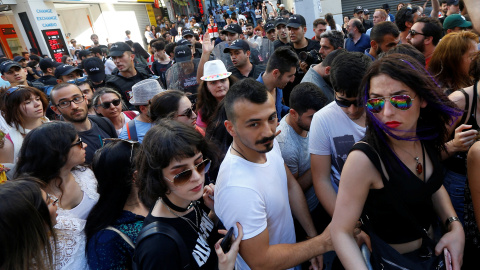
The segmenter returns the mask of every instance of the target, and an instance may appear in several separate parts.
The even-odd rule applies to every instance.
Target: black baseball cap
[[[275,30],[275,25],[273,21],[267,21],[265,25],[264,24],[264,29],[267,34],[270,30]]]
[[[241,27],[237,24],[231,24],[229,25],[223,30],[222,31],[223,34],[225,34],[225,32],[228,32],[236,34],[242,34],[243,32]]]
[[[288,22],[286,18],[282,17],[279,17],[275,18],[275,27],[279,25],[287,25]]]
[[[183,29],[182,32],[182,37],[184,37],[188,35],[194,36],[194,32],[190,29]]]
[[[459,5],[459,0],[447,0],[447,5],[456,5],[454,6]]]
[[[175,60],[177,63],[182,62],[186,62],[191,60],[192,58],[192,54],[191,50],[188,46],[184,45],[179,45],[181,46],[176,46],[174,51],[175,59]]]
[[[44,58],[39,62],[39,66],[42,71],[47,70],[49,68],[57,67],[61,65],[63,63],[59,63],[54,60],[50,58]]]
[[[304,17],[302,15],[296,14],[294,14],[290,16],[287,24],[287,27],[298,28],[302,26],[306,26],[306,22]]]
[[[115,57],[122,56],[125,51],[133,52],[129,45],[124,42],[115,42],[117,43],[112,44],[110,48],[110,52],[108,56],[110,57],[115,56]]]
[[[191,47],[192,45],[190,41],[186,39],[183,38],[179,40],[176,45],[179,46],[183,45]]]
[[[89,50],[81,50],[78,55],[78,56],[81,60],[83,57],[87,57],[93,53]]]
[[[10,60],[5,60],[7,61],[3,61],[0,65],[0,72],[3,74],[8,71],[14,66],[22,68],[17,62]]]
[[[364,14],[367,15],[369,14],[369,10],[365,8],[364,10]]]
[[[360,12],[364,12],[364,10],[362,6],[357,6],[354,10],[354,12],[355,14]]]
[[[86,58],[82,63],[83,68],[87,74],[89,79],[93,82],[98,83],[102,82],[105,78],[106,77],[105,72],[105,67],[103,61],[97,57]]]
[[[387,3],[385,4],[383,4],[382,7],[384,10],[390,10],[389,4]]]
[[[17,56],[15,57],[14,57],[13,61],[18,62],[25,60],[27,60],[22,56]]]
[[[247,42],[241,39],[236,39],[238,40],[233,41],[229,46],[225,48],[223,52],[225,53],[229,53],[230,51],[230,49],[235,49],[239,50],[250,51],[250,47]]]
[[[84,72],[80,69],[76,67],[71,66],[71,65],[64,64],[58,66],[55,71],[55,76],[57,79],[61,76],[64,76],[76,71],[77,71],[81,74]]]

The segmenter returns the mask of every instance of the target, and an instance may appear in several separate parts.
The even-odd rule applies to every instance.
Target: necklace
[[[194,206],[195,202],[193,201],[185,208],[180,207],[174,204],[165,196],[166,197],[162,197],[162,200],[167,206],[175,211],[180,212],[185,212],[192,208]]]
[[[199,227],[198,217],[198,213],[196,205],[193,206],[195,213],[195,223],[189,219],[178,215],[172,211],[172,210],[165,202],[163,198],[159,198],[161,201],[166,207],[170,213],[179,218],[187,222],[193,230],[197,232],[197,233],[200,232]]]
[[[231,147],[231,148],[239,154],[246,160],[248,161],[248,159],[241,153],[236,149],[233,147],[233,143]]]
[[[419,159],[419,156],[416,156],[416,157],[412,155],[407,151],[401,148],[398,148],[409,155],[415,160],[416,164],[416,173],[419,175],[423,173],[423,166]],[[414,150],[415,152],[415,148],[416,142],[414,142]],[[423,145],[421,145],[422,149],[422,154],[423,152]],[[395,150],[394,151],[395,153]]]

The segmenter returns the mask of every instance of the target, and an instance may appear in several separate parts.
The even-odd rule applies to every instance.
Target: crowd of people
[[[286,11],[284,5],[265,2],[210,9],[203,18],[196,14],[189,19],[182,16],[144,28],[148,49],[131,40],[127,29],[125,41],[102,45],[96,33],[91,36],[93,44],[87,49],[71,39],[70,53],[59,63],[32,50],[29,55],[1,59],[0,128],[0,269],[378,269],[477,269],[476,257],[480,252],[480,189],[479,96],[480,74],[479,27],[480,8],[471,0],[432,0],[420,6],[402,2],[392,16],[388,2],[373,11],[373,21],[368,20],[369,11],[358,5],[340,26],[329,13],[307,26],[304,16]],[[313,29],[314,37],[306,37],[308,27]]]

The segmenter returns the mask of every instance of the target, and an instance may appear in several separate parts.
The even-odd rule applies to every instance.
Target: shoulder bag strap
[[[149,224],[143,228],[137,238],[136,244],[137,248],[140,245],[141,241],[155,234],[162,234],[167,236],[174,240],[177,246],[179,253],[182,265],[182,269],[190,269],[190,262],[188,250],[183,240],[175,228],[168,224],[156,221]]]
[[[135,248],[135,246],[132,240],[125,234],[119,230],[111,226],[109,226],[104,229],[106,230],[110,230],[115,232],[121,236],[125,242],[126,242],[133,248]]]

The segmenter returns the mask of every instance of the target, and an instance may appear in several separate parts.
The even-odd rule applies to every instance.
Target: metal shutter
[[[144,37],[145,29],[146,25],[150,25],[150,22],[145,4],[115,4],[113,8],[117,11],[134,11],[138,24],[138,28],[141,35],[143,42],[141,43],[145,43]],[[144,44],[144,48],[147,48],[146,44]]]
[[[396,12],[396,8],[399,3],[410,3],[410,1],[400,0],[365,0],[361,1],[355,0],[342,0],[342,10],[343,16],[349,16],[353,19],[353,12],[356,6],[361,6],[368,9],[370,13],[370,20],[373,21],[373,14],[376,9],[382,8],[382,5],[388,3],[390,7],[390,13],[395,16]],[[416,1],[412,1],[411,0],[412,4],[418,5],[423,7],[424,2]],[[426,6],[431,8],[431,2]],[[342,21],[343,24],[343,18]]]

